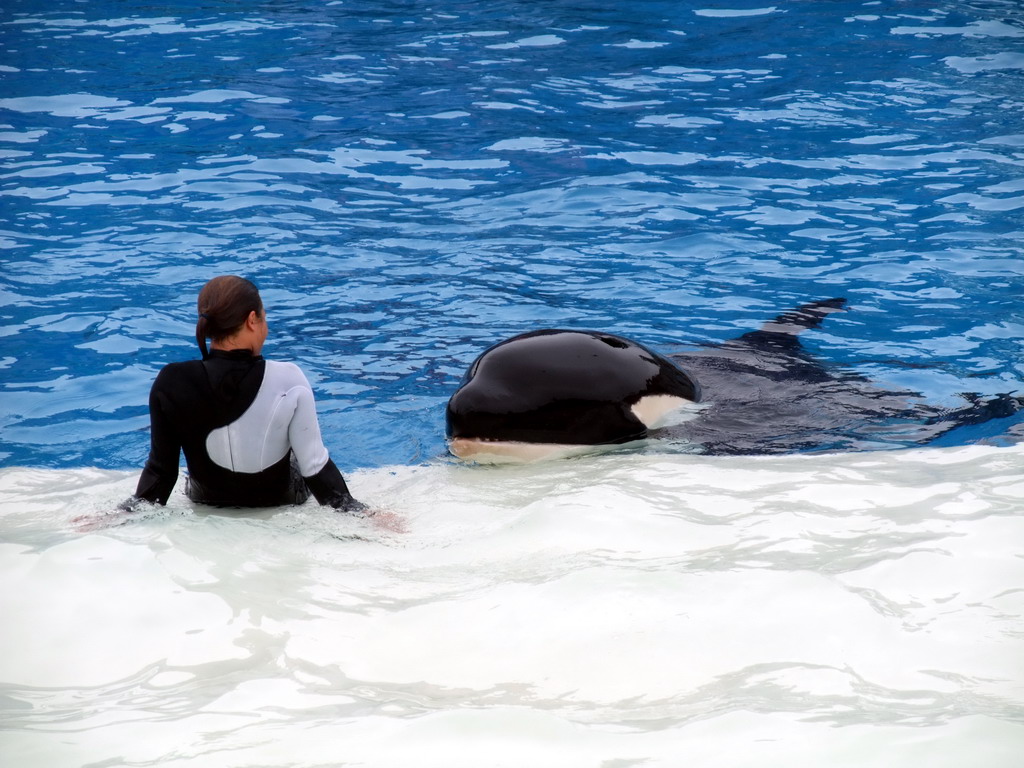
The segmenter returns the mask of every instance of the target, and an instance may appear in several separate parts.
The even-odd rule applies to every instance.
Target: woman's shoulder
[[[158,373],[157,380],[171,380],[185,378],[192,378],[203,375],[202,361],[198,360],[187,360],[189,361],[173,362],[164,365]]]
[[[308,380],[298,365],[290,362],[267,360],[264,378],[264,382],[271,382],[280,386],[301,386],[309,388]]]

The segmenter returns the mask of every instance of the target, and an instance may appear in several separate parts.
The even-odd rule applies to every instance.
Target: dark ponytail
[[[215,277],[205,284],[199,294],[197,305],[199,316],[196,327],[196,339],[204,360],[209,354],[206,343],[207,338],[217,341],[231,336],[243,326],[250,313],[255,311],[259,317],[263,315],[263,305],[257,288],[252,282],[237,276],[228,275]]]

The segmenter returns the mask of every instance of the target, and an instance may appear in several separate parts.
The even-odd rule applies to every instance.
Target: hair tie
[[[203,319],[210,320],[210,316],[206,313],[200,312],[199,317]]]

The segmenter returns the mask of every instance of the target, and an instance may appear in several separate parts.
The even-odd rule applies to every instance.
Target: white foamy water
[[[72,518],[102,511],[131,492],[136,475],[118,471],[0,470],[0,699],[4,766],[680,766],[1020,766],[1024,745],[1024,448],[972,448],[752,459],[617,454],[520,467],[466,467],[442,463],[364,471],[351,477],[355,494],[402,516],[407,530],[397,533],[311,505],[248,515],[210,514],[175,494],[168,508],[117,527],[83,530]]]

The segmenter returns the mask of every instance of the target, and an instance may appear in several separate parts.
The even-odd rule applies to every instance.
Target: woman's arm
[[[319,503],[344,511],[363,511],[367,509],[365,505],[353,498],[341,473],[330,458],[321,436],[312,389],[299,369],[299,374],[302,378],[302,384],[293,390],[296,396],[296,404],[289,427],[289,441],[298,461],[299,467],[307,486]]]
[[[320,504],[348,512],[366,512],[367,506],[352,496],[341,473],[332,460],[328,459],[324,467],[315,475],[304,478],[307,486]]]
[[[175,426],[170,403],[161,390],[163,371],[158,376],[152,387],[149,400],[151,427],[151,448],[148,459],[143,469],[133,498],[165,505],[178,478],[181,442]]]

